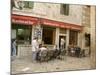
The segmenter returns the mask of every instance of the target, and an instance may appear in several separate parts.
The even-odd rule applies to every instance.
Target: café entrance
[[[61,47],[60,43],[61,45],[61,38],[63,38],[65,42],[64,45],[64,50],[66,47],[66,36],[64,36],[60,35],[59,38],[59,49]]]

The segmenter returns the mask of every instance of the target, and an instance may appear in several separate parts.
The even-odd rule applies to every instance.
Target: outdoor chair
[[[38,55],[38,61],[43,62],[48,60],[46,60],[47,54],[47,50],[42,50],[44,51],[40,51]]]
[[[53,59],[54,51],[55,50],[48,50],[47,56],[47,60],[49,60]]]
[[[80,57],[85,57],[86,55],[85,54],[85,50],[83,50],[85,49],[81,50],[80,55]]]
[[[68,54],[70,56],[75,56],[75,50],[72,46],[70,49],[69,47]]]
[[[75,53],[75,57],[80,57],[81,49],[80,47],[74,47]]]
[[[66,56],[66,50],[61,50],[60,53],[60,55],[64,56],[65,54]]]
[[[53,58],[58,58],[56,57],[60,55],[60,50],[56,49],[55,51],[54,49],[54,53]]]

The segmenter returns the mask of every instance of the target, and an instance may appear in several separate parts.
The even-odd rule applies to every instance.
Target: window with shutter
[[[60,13],[63,15],[69,15],[69,4],[61,4]]]
[[[27,8],[32,9],[34,5],[34,2],[30,1],[24,1],[24,8]]]

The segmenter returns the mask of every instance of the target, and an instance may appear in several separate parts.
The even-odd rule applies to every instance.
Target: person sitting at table
[[[47,50],[46,46],[41,46],[39,49],[42,51]]]
[[[45,60],[45,58],[47,54],[47,50],[46,46],[42,46],[42,44],[39,45],[39,50],[37,54],[37,61],[41,61]]]

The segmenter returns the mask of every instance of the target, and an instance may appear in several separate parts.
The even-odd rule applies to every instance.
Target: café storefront
[[[49,48],[51,49],[55,46],[53,45],[57,45],[58,49],[60,46],[60,39],[63,37],[65,41],[65,49],[67,49],[68,45],[73,44],[78,45],[78,41],[81,39],[78,39],[79,34],[78,36],[78,34],[82,31],[82,26],[78,25],[71,24],[57,21],[41,18],[28,16],[20,15],[12,14],[11,18],[12,18],[11,32],[12,36],[11,34],[11,39],[17,38],[16,39],[18,40],[17,55],[18,57],[27,56],[31,54],[31,42],[33,37],[38,37],[40,41],[40,43],[42,43],[48,47]]]

